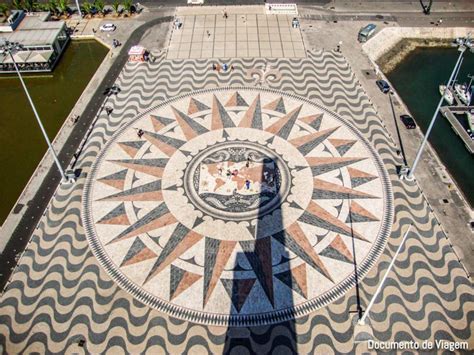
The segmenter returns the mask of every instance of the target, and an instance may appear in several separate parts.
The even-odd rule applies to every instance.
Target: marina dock
[[[459,121],[454,114],[463,114],[467,111],[474,109],[474,106],[445,106],[440,109],[441,114],[450,122],[452,128],[455,132],[463,141],[467,150],[472,154],[474,153],[474,141],[469,135],[466,130]]]

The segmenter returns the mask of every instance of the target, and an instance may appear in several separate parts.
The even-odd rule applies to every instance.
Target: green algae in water
[[[0,76],[0,152],[0,225],[3,223],[46,151],[47,147],[30,106],[17,76]],[[53,72],[46,74],[24,74],[25,81],[39,114],[51,140],[52,141],[107,53],[108,49],[94,40],[86,41],[71,41]]]

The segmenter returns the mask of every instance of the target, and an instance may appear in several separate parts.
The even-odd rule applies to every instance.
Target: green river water
[[[0,76],[0,215],[0,225],[2,224],[46,151],[47,146],[35,119],[19,80],[16,76]],[[29,74],[24,75],[25,81],[45,127],[52,141],[85,88],[109,50],[94,40],[89,41],[71,41],[55,69],[52,73],[35,75]]]
[[[412,52],[393,70],[387,76],[405,103],[420,127],[425,133],[440,98],[438,87],[441,83],[446,84],[457,60],[459,53],[455,48],[419,48]],[[467,151],[461,138],[456,135],[447,120],[443,116],[439,115],[430,136],[429,141],[453,177],[471,206],[474,206],[474,156]],[[468,82],[467,74],[474,74],[474,54],[466,51],[458,79],[458,83]]]

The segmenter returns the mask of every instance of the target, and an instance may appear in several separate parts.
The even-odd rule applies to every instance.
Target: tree
[[[105,14],[105,4],[103,0],[95,0],[94,5],[94,6],[97,10],[97,11],[103,15]]]
[[[88,15],[92,13],[93,8],[93,4],[88,1],[84,1],[82,4],[82,11],[84,15]]]
[[[47,5],[46,9],[51,12],[52,15],[56,15],[58,11],[58,4],[57,0],[49,0],[47,4],[45,5]]]
[[[120,1],[119,0],[115,0],[112,5],[113,10],[118,17],[119,14]]]
[[[124,0],[123,3],[124,10],[130,15],[131,15],[133,4],[133,0]]]
[[[29,12],[34,12],[38,7],[38,2],[35,0],[24,0],[24,8]]]
[[[38,3],[37,7],[36,8],[37,11],[49,11],[49,7],[48,3]]]
[[[58,8],[61,15],[65,15],[68,14],[69,9],[68,4],[68,0],[58,0],[57,8]]]
[[[13,0],[12,3],[12,8],[19,10],[23,9],[23,5],[22,0]]]
[[[8,17],[9,13],[9,6],[6,4],[1,3],[0,6],[0,12],[4,17]]]

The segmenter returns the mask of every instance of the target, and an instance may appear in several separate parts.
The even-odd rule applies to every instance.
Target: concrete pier
[[[449,121],[452,127],[455,132],[463,141],[465,145],[467,150],[472,154],[474,153],[474,141],[469,135],[454,114],[454,113],[461,114],[465,113],[467,111],[474,109],[474,106],[445,106],[440,109],[441,114]]]

